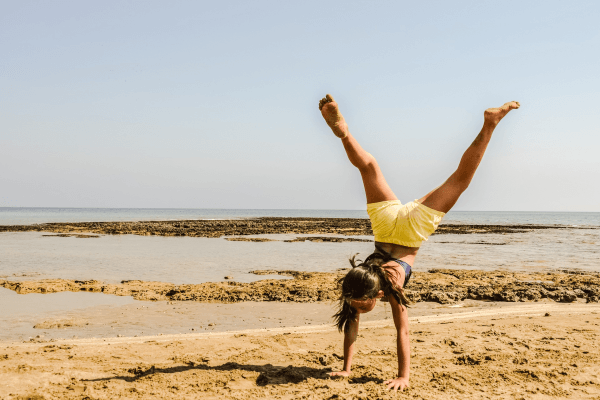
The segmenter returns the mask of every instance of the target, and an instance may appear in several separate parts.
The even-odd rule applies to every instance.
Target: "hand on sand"
[[[347,371],[340,371],[338,372],[332,372],[328,374],[331,376],[342,376],[346,377],[350,376],[351,372]]]
[[[384,382],[391,391],[392,387],[396,393],[399,388],[402,391],[409,386],[409,382],[407,378],[401,377],[399,377],[394,379],[388,380]]]

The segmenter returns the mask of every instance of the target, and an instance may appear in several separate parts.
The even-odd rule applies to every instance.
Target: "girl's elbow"
[[[394,323],[395,327],[399,334],[402,331],[408,332],[409,330],[409,323],[407,318],[403,318],[401,315],[400,318],[394,318]]]
[[[409,327],[407,323],[403,324],[402,323],[400,324],[396,324],[395,326],[398,336],[408,336],[409,334]]]

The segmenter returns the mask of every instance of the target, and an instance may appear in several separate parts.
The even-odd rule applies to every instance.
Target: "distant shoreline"
[[[368,215],[365,209],[353,210],[295,209],[169,209],[133,208],[15,208],[0,207],[0,226],[57,223],[125,222],[213,220],[239,220],[268,217],[279,218],[337,218],[368,219]],[[444,218],[444,223],[461,224],[476,224],[509,225],[520,224],[543,225],[587,226],[595,226],[600,227],[600,212],[554,212],[540,211],[536,212],[522,211],[456,211],[452,210]]]
[[[267,234],[331,234],[349,236],[361,235],[372,236],[370,221],[364,218],[315,218],[293,217],[259,217],[244,219],[180,220],[158,221],[106,222],[50,223],[31,225],[0,225],[0,232],[47,232],[67,234],[79,234],[83,233],[117,235],[126,234],[138,235],[209,237],[260,235]],[[435,234],[518,233],[542,229],[600,229],[592,226],[578,227],[554,224],[549,225],[531,224],[464,224],[442,223]]]

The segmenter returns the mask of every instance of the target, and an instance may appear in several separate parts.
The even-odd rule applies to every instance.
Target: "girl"
[[[408,318],[406,306],[409,302],[403,291],[411,275],[411,269],[420,246],[436,229],[444,216],[453,206],[469,185],[482,158],[496,126],[509,111],[521,107],[518,102],[509,102],[498,108],[490,108],[485,111],[483,128],[462,157],[457,169],[443,184],[418,200],[402,205],[388,185],[374,157],[363,149],[349,132],[348,127],[334,99],[329,94],[319,102],[319,108],[325,120],[336,136],[340,138],[350,161],[360,171],[365,189],[368,213],[371,221],[375,242],[375,251],[357,266],[354,256],[350,261],[352,268],[341,281],[341,294],[339,310],[334,317],[339,330],[344,332],[344,363],[343,370],[330,375],[350,376],[354,343],[357,337],[360,315],[374,309],[377,299],[386,300],[390,303],[397,334],[398,370],[397,377],[384,382],[389,389],[402,390],[409,385],[410,355]]]

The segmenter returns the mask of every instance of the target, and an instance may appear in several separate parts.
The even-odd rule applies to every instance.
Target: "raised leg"
[[[519,108],[520,104],[515,101],[506,103],[502,107],[487,109],[484,113],[484,124],[481,131],[474,141],[466,151],[462,157],[457,170],[443,184],[426,195],[418,201],[435,210],[446,213],[452,208],[460,196],[468,187],[482,159],[493,132],[500,121],[510,110]]]
[[[356,140],[350,133],[347,125],[334,99],[329,94],[319,102],[319,108],[325,120],[336,136],[341,139],[350,162],[360,171],[364,186],[367,203],[373,203],[390,200],[397,200],[397,198],[387,183],[380,168],[372,155],[364,150]]]

